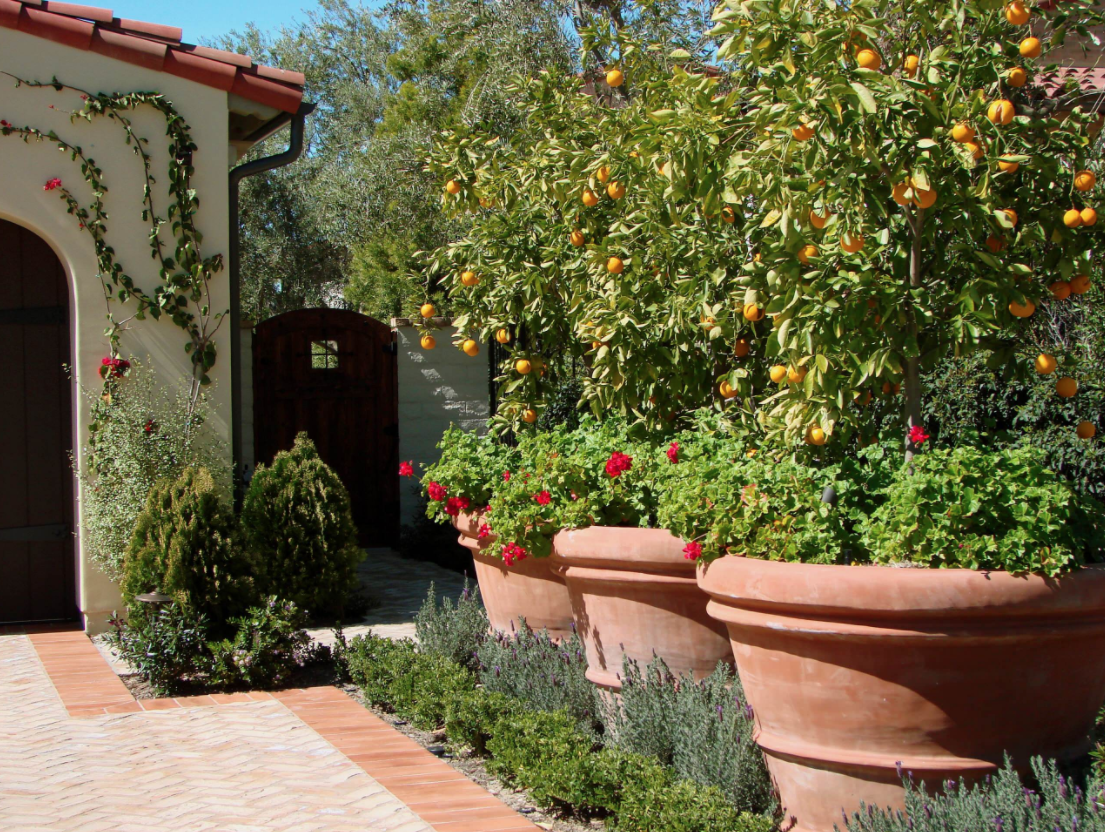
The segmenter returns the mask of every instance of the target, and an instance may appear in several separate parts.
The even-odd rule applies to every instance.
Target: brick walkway
[[[485,830],[538,830],[529,822],[334,688],[318,688],[249,698],[207,699],[201,703],[162,701],[167,709],[140,710],[113,686],[95,649],[81,633],[35,636],[39,652],[27,636],[0,636],[0,829],[4,832],[207,832],[253,832],[258,829],[302,832],[481,832]]]

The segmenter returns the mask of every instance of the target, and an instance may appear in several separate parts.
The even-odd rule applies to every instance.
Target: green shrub
[[[164,481],[151,492],[143,512],[139,515],[125,560],[121,588],[124,600],[132,609],[135,595],[155,591],[169,595],[184,608],[194,614],[207,616],[216,632],[248,604],[250,586],[243,577],[247,572],[233,540],[233,516],[221,496],[214,479],[206,469],[187,468],[176,481]]]
[[[626,782],[614,828],[623,832],[654,832],[659,829],[668,832],[773,832],[780,827],[772,816],[737,811],[718,788],[706,788],[687,780],[675,780],[670,773],[663,771],[656,777],[638,777]]]
[[[438,603],[433,582],[431,583],[427,597],[415,618],[416,638],[422,651],[441,656],[474,670],[478,664],[477,653],[478,647],[486,637],[490,626],[486,612],[480,600],[478,586],[470,588],[466,577],[463,591],[455,605],[449,598],[444,598]]]
[[[446,704],[444,728],[450,742],[471,749],[475,754],[487,755],[487,742],[493,734],[494,727],[500,719],[516,715],[526,708],[524,703],[499,692],[476,689],[462,694],[452,701]]]
[[[300,433],[291,450],[277,454],[271,465],[258,467],[246,493],[240,519],[243,542],[254,567],[255,578],[262,592],[290,600],[313,616],[342,612],[344,601],[357,586],[356,567],[365,554],[357,545],[357,532],[352,519],[348,493],[338,477],[318,456],[316,448],[305,433]]]
[[[270,597],[262,604],[230,622],[236,629],[234,637],[209,644],[210,658],[210,679],[215,685],[226,686],[244,685],[253,688],[265,688],[285,683],[293,671],[312,660],[315,654],[310,649],[311,639],[304,628],[307,622],[305,614],[293,603]]]
[[[174,602],[156,610],[138,604],[126,621],[115,615],[110,622],[112,629],[106,637],[113,652],[130,666],[138,676],[151,685],[159,695],[170,695],[178,691],[182,685],[202,675],[207,669],[206,641],[208,636],[206,617]]]
[[[905,813],[864,806],[847,821],[848,832],[1009,832],[1105,832],[1105,781],[1091,780],[1084,791],[1060,773],[1054,761],[1046,763],[1039,757],[1032,761],[1032,769],[1037,785],[1036,790],[1026,787],[1008,760],[999,772],[982,783],[970,786],[950,781],[944,784],[944,794],[932,794],[906,779]]]

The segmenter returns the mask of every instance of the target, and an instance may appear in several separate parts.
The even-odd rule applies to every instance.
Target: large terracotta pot
[[[570,632],[573,624],[572,609],[564,580],[548,558],[528,558],[508,567],[501,558],[483,552],[496,538],[491,537],[482,544],[478,539],[478,530],[482,522],[483,512],[460,514],[453,522],[460,534],[458,542],[472,551],[481,596],[492,628],[499,631],[516,632],[519,626],[519,618],[524,617],[527,626],[534,630],[546,629],[554,639],[565,638]]]
[[[563,570],[578,631],[585,645],[588,662],[587,677],[593,682],[612,691],[620,690],[623,656],[628,656],[644,667],[655,656],[660,656],[674,673],[692,672],[699,679],[714,671],[719,661],[732,662],[725,626],[711,619],[706,612],[707,596],[697,587],[694,563],[683,556],[684,542],[666,530],[598,526],[559,532],[553,538],[553,561]]]
[[[1088,733],[1105,696],[1105,570],[1095,566],[1057,580],[995,572],[796,564],[727,557],[699,569],[699,585],[710,594],[709,613],[728,626],[739,674],[757,722],[757,741],[764,751],[787,815],[797,817],[796,832],[828,832],[861,802],[902,808],[903,792],[897,766],[933,787],[948,779],[973,779],[995,770],[1007,751],[1017,765],[1026,765],[1032,755],[1070,759],[1088,751]]]

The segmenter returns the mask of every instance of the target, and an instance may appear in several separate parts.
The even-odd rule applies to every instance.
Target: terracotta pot
[[[547,629],[552,637],[559,639],[569,635],[573,622],[571,606],[564,580],[553,566],[550,558],[528,558],[508,567],[500,557],[484,553],[483,549],[495,541],[494,537],[488,538],[482,545],[477,536],[479,527],[482,523],[483,512],[462,513],[453,521],[460,534],[458,542],[472,551],[480,592],[492,629],[515,633],[519,626],[519,616],[524,617],[527,626],[534,630]]]
[[[1088,751],[1088,733],[1105,696],[1105,570],[1095,567],[1056,580],[998,572],[795,564],[727,557],[699,569],[699,585],[710,594],[709,613],[728,626],[739,674],[757,722],[757,741],[764,751],[787,815],[797,818],[796,832],[828,832],[861,802],[901,808],[904,800],[898,766],[932,787],[949,779],[976,779],[998,768],[1006,751],[1020,767],[1035,755],[1070,759]]]
[[[692,672],[698,679],[710,674],[720,661],[732,662],[725,626],[709,618],[706,608],[708,599],[695,582],[695,564],[683,555],[684,542],[664,529],[597,527],[559,532],[553,538],[553,561],[563,570],[578,631],[585,645],[588,662],[587,677],[593,682],[612,691],[620,690],[623,656],[628,656],[644,667],[656,655],[662,658],[674,673]]]

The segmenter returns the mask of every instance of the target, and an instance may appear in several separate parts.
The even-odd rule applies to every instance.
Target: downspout
[[[229,173],[229,213],[230,235],[229,258],[230,298],[232,415],[232,449],[234,464],[234,508],[240,508],[243,496],[244,444],[242,377],[240,259],[239,193],[240,182],[248,177],[293,163],[302,153],[306,117],[315,109],[314,103],[302,103],[297,113],[285,116],[291,127],[288,149],[281,153],[248,162],[232,169]]]

